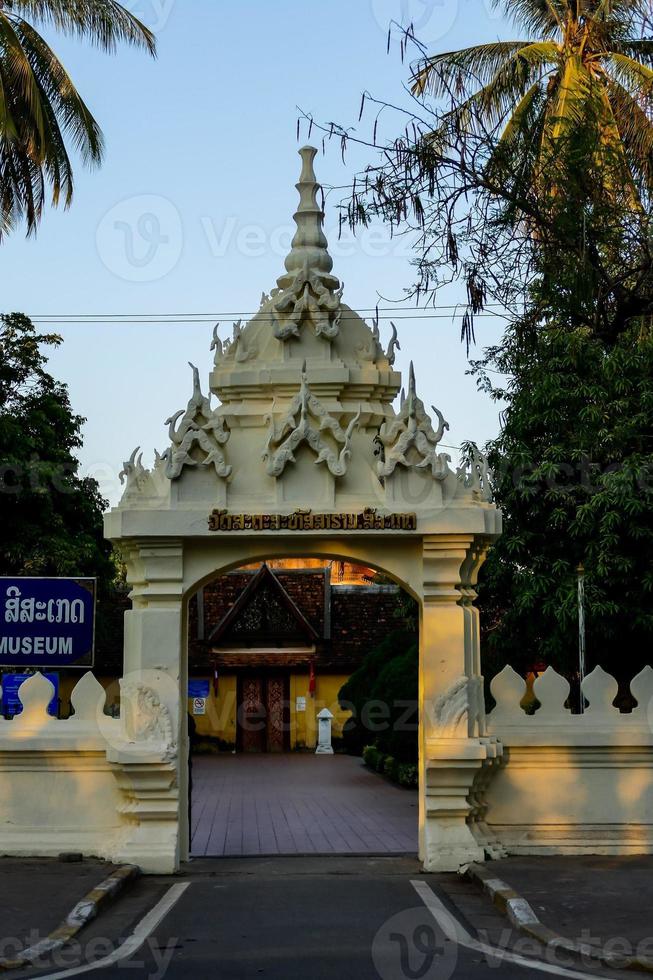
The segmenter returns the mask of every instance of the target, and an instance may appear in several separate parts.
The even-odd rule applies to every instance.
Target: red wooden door
[[[267,714],[267,752],[283,752],[286,744],[286,724],[285,679],[282,675],[278,677],[268,677],[267,682],[266,702]]]
[[[241,680],[241,702],[239,708],[240,748],[244,752],[252,753],[266,751],[266,713],[264,701],[264,686],[263,677],[247,676]]]
[[[238,747],[242,752],[253,753],[268,752],[279,753],[285,751],[289,745],[289,710],[287,698],[288,677],[281,675],[261,676],[257,675],[243,675],[240,680],[240,692],[238,714]]]

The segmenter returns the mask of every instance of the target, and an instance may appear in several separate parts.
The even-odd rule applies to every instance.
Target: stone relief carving
[[[190,363],[193,374],[193,393],[186,410],[181,410],[165,421],[168,426],[171,445],[161,457],[166,461],[165,475],[171,480],[177,479],[181,474],[185,466],[208,466],[213,465],[218,476],[225,479],[231,475],[232,467],[227,464],[221,448],[228,442],[230,435],[223,417],[214,412],[210,404],[210,399],[202,394],[198,369]],[[199,451],[204,454],[204,459],[196,459],[190,454]]]
[[[450,472],[448,464],[452,458],[447,454],[437,453],[437,447],[449,426],[437,408],[432,408],[438,419],[438,429],[434,430],[423,403],[417,396],[413,363],[411,363],[408,397],[404,399],[402,394],[402,405],[396,418],[383,423],[376,439],[377,473],[382,480],[392,475],[398,465],[423,469],[429,468],[434,479],[444,481]],[[419,462],[411,463],[407,455],[410,450],[415,450],[420,458]]]
[[[346,473],[347,463],[351,453],[351,437],[360,420],[360,409],[344,431],[337,419],[332,417],[309,389],[305,362],[302,369],[300,390],[293,400],[285,419],[278,425],[274,420],[274,401],[272,412],[265,416],[265,420],[269,427],[268,439],[262,457],[266,462],[266,472],[277,479],[282,475],[287,465],[296,461],[294,453],[303,443],[307,444],[317,456],[316,464],[325,463],[333,476],[340,477]],[[334,450],[324,439],[324,432],[329,432],[339,449]]]
[[[125,684],[121,683],[121,700],[125,710],[121,713],[124,718],[124,731],[127,738],[135,742],[155,742],[163,746],[163,754],[167,761],[171,761],[177,754],[171,715],[167,706],[161,702],[155,691],[147,685],[140,683],[129,683]]]
[[[475,499],[485,502],[492,502],[493,498],[492,483],[492,473],[486,456],[474,448],[471,457],[471,461],[457,469],[457,477],[464,488],[470,491]]]
[[[468,680],[467,676],[461,676],[436,700],[433,709],[433,727],[437,737],[448,738],[467,737],[467,719],[469,715],[469,706]]]
[[[307,319],[312,321],[315,334],[331,341],[338,335],[342,313],[340,308],[344,289],[344,283],[337,288],[325,281],[322,272],[311,269],[309,257],[305,256],[303,269],[296,274],[291,284],[280,292],[272,301],[272,310],[274,321],[274,334],[279,340],[286,341],[300,336],[300,327]],[[328,276],[329,281],[335,277]]]

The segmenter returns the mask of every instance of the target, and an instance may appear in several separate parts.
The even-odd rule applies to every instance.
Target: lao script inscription
[[[225,510],[214,510],[209,517],[209,530],[219,532],[246,531],[362,531],[378,530],[415,531],[417,527],[417,514],[379,514],[375,509],[369,508],[360,513],[314,513],[310,510],[297,510],[290,515],[274,514],[231,514]]]

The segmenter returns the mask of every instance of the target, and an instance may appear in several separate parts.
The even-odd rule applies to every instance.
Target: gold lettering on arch
[[[314,513],[310,510],[297,510],[288,515],[278,514],[231,514],[225,509],[215,509],[208,518],[209,530],[213,532],[271,531],[285,531],[289,532],[306,531],[368,531],[372,530],[417,531],[417,515],[413,513],[401,513],[381,514],[374,508],[367,508],[363,511],[356,513]]]

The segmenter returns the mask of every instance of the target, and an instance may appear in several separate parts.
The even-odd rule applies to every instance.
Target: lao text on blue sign
[[[2,679],[2,712],[4,716],[12,717],[22,712],[23,706],[19,696],[19,690],[22,684],[34,675],[20,674],[3,674]],[[55,692],[47,709],[48,713],[56,717],[58,713],[59,681],[59,674],[45,673],[44,676],[53,684]]]
[[[0,578],[0,665],[27,667],[88,667],[93,666],[96,583],[94,579],[74,578]]]

